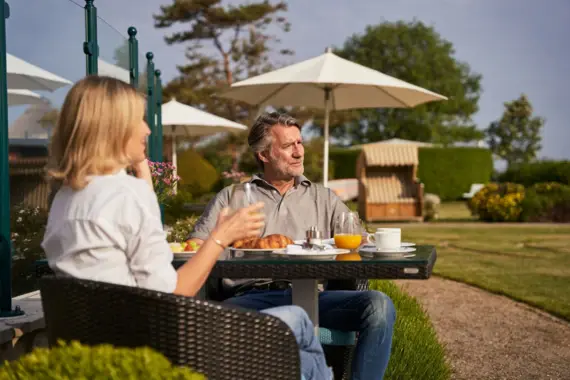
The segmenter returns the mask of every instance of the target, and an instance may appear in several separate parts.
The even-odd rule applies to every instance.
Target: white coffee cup
[[[401,247],[401,228],[378,228],[374,234],[368,235],[367,240],[369,244],[374,244],[378,250],[395,250]]]

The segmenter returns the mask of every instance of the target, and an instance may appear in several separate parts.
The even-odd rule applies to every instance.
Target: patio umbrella
[[[301,106],[325,110],[324,139],[324,158],[323,185],[328,186],[329,126],[329,111],[362,108],[410,108],[423,103],[447,99],[446,97],[363,66],[337,56],[329,49],[320,56],[235,83],[219,96],[244,102],[261,108],[268,105],[277,106]]]
[[[162,105],[162,117],[163,135],[172,136],[172,162],[176,169],[176,138],[180,136],[193,137],[205,136],[223,132],[238,132],[247,130],[246,126],[201,110],[179,102],[173,99]]]
[[[103,75],[112,77],[118,79],[127,83],[130,83],[130,75],[129,71],[122,67],[107,62],[100,58],[98,58],[98,75]]]
[[[8,106],[25,105],[29,105],[42,104],[44,101],[41,95],[28,90],[18,90],[8,89]]]
[[[62,87],[72,84],[72,82],[27,62],[8,53],[6,54],[7,64],[7,79],[8,89],[27,90],[35,90],[54,91]]]

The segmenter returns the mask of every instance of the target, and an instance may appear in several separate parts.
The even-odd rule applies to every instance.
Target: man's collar
[[[312,182],[306,177],[303,175],[295,177],[295,180],[294,185],[297,186],[300,184],[307,186],[311,186]],[[249,181],[250,183],[259,182],[272,186],[263,178],[263,174],[259,173],[261,174],[254,174],[250,180]]]

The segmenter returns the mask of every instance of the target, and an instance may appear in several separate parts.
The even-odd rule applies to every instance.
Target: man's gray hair
[[[272,112],[270,113],[265,113],[258,117],[249,131],[248,140],[248,144],[252,150],[256,160],[263,170],[263,163],[259,158],[257,154],[268,150],[271,145],[272,141],[270,130],[274,125],[292,126],[296,127],[301,131],[301,127],[297,120],[286,113]]]

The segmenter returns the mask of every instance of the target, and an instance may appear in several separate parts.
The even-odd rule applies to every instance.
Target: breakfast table
[[[361,260],[347,261],[327,260],[303,259],[269,255],[265,256],[239,257],[229,254],[223,259],[218,260],[211,272],[210,276],[214,278],[247,279],[258,278],[291,279],[292,285],[292,300],[294,304],[304,308],[314,324],[318,329],[318,280],[396,279],[428,279],[431,275],[437,256],[435,247],[430,245],[417,245],[413,256],[409,257],[401,256],[375,256],[369,257],[363,254]],[[53,274],[46,260],[37,260],[35,267],[36,278],[48,274]],[[186,262],[187,258],[174,254],[173,266],[178,267]]]

